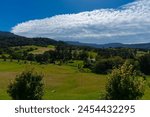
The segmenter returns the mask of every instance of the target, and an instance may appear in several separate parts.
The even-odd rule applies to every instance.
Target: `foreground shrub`
[[[104,97],[105,99],[114,100],[134,100],[142,98],[143,94],[144,96],[145,82],[144,77],[141,75],[134,69],[133,65],[129,64],[126,61],[120,68],[116,69],[115,68],[109,76],[108,81],[106,87],[106,93]]]
[[[43,75],[42,75],[35,73],[31,70],[32,71],[25,71],[23,72],[19,75],[17,75],[15,81],[11,82],[8,87],[8,91],[7,89],[8,94],[13,98],[11,99],[18,100],[38,100],[42,99],[43,93],[43,82],[42,84]]]

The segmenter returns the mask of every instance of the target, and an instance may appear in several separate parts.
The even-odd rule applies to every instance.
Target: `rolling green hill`
[[[80,72],[76,67],[69,65],[62,65],[62,66],[50,64],[46,65],[40,65],[36,63],[30,64],[29,63],[27,64],[19,63],[15,61],[13,62],[3,62],[1,59],[0,62],[0,99],[10,99],[10,98],[6,92],[8,84],[14,79],[17,74],[21,73],[24,69],[28,69],[34,67],[36,71],[37,71],[44,74],[45,94],[43,98],[44,99],[99,99],[100,95],[100,93],[104,90],[106,78],[106,75],[96,75],[98,74]]]
[[[29,38],[15,35],[11,33],[7,32],[0,32],[0,48],[7,47],[20,46],[31,45],[44,46],[53,45],[62,44],[66,44],[63,42],[57,41],[47,38]]]
[[[59,99],[70,99],[91,100],[95,100],[100,98],[100,94],[104,91],[107,75],[99,75],[92,73],[88,73],[80,72],[76,67],[69,65],[64,65],[60,66],[51,64],[45,65],[40,65],[36,63],[30,64],[17,63],[16,61],[12,62],[4,62],[0,59],[0,99],[10,99],[10,98],[6,92],[8,84],[14,79],[16,75],[20,73],[24,70],[26,69],[33,68],[40,73],[44,73],[45,94],[43,98],[44,99],[56,100]],[[143,99],[150,99],[150,87],[147,86]],[[149,83],[150,77],[147,77]]]

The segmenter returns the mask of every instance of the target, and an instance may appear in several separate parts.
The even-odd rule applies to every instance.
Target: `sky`
[[[1,5],[0,10],[0,31],[10,31],[18,35],[30,37],[46,37],[58,40],[69,41],[77,41],[87,43],[100,43],[98,44],[107,43],[145,43],[150,42],[150,19],[147,18],[150,17],[150,0],[4,0],[0,2]]]

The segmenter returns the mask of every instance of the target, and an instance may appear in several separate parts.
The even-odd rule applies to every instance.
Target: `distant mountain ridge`
[[[126,48],[130,48],[145,49],[150,49],[150,43],[146,43],[136,44],[129,44],[115,43],[101,44],[97,44],[85,43],[75,42],[67,41],[68,44],[80,46],[87,46],[97,48],[120,48],[118,47],[122,48],[122,47]]]
[[[32,45],[38,45],[42,46],[51,45],[49,44],[55,45],[59,43],[67,44],[72,45],[81,46],[85,46],[97,48],[117,48],[121,47],[122,49],[122,47],[129,48],[133,48],[146,49],[150,49],[150,43],[134,44],[128,44],[116,43],[100,44],[84,43],[69,41],[65,42],[61,41],[57,41],[49,38],[30,38],[19,36],[9,32],[6,32],[0,31],[0,47],[4,47],[7,46],[5,47],[15,46]]]

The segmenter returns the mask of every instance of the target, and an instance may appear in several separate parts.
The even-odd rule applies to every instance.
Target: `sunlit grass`
[[[15,62],[17,61],[11,62],[2,62],[1,60],[0,65],[0,99],[10,99],[10,98],[7,93],[6,94],[8,84],[14,79],[16,75],[20,73],[24,70],[26,69],[33,68],[38,72],[44,74],[45,94],[43,98],[44,99],[99,99],[100,95],[100,94],[104,89],[106,80],[106,76],[104,75],[98,75],[91,73],[82,73],[75,67],[68,65],[64,65],[60,66],[51,64],[47,65],[32,64],[26,64]]]

